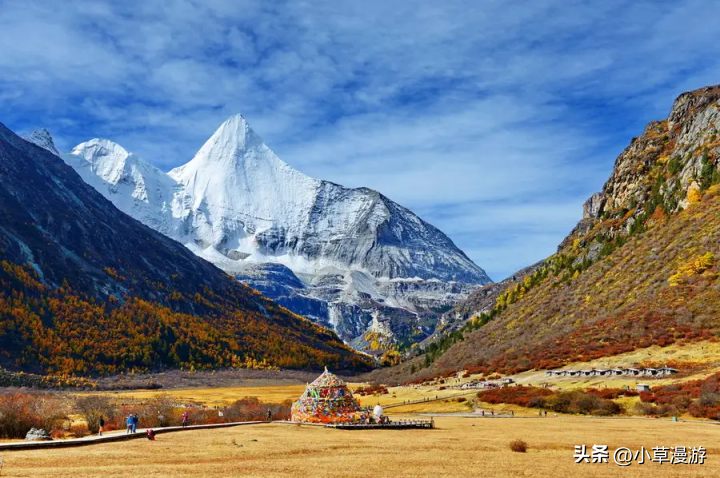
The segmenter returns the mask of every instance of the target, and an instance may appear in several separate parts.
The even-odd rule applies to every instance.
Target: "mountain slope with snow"
[[[273,365],[278,367],[307,369],[324,367],[368,370],[368,360],[342,343],[336,334],[297,316],[230,277],[212,264],[197,257],[181,244],[146,226],[121,211],[79,177],[75,171],[55,155],[20,138],[0,123],[0,326],[0,369],[64,375],[111,374],[134,371],[156,371],[173,368],[196,369]]]
[[[423,279],[458,280],[471,283],[484,283],[489,281],[485,273],[464,255],[445,235],[410,212],[375,191],[363,188],[351,189],[305,176],[277,157],[252,130],[239,114],[227,120],[205,144],[190,162],[171,171],[168,175],[185,186],[185,192],[192,200],[193,225],[206,246],[210,245],[224,253],[228,252],[247,257],[252,262],[280,262],[299,272],[315,273],[327,266],[366,271],[374,277],[397,278],[419,277]]]
[[[173,208],[176,204],[175,197],[182,201],[181,188],[165,173],[110,140],[94,139],[77,145],[70,154],[61,155],[65,162],[72,166],[85,182],[92,186],[115,204],[119,209],[162,233],[177,239],[183,212],[181,207]]]
[[[364,349],[366,332],[375,332],[394,342],[418,341],[432,332],[437,315],[465,297],[477,286],[491,282],[487,275],[439,230],[376,191],[365,188],[352,189],[304,175],[280,159],[250,127],[240,114],[227,119],[189,162],[166,174],[111,141],[96,139],[80,144],[62,158],[120,209],[149,226],[185,244],[189,249],[298,313],[335,329],[344,339]]]
[[[48,130],[44,128],[34,131],[30,134],[22,138],[32,143],[58,156],[60,155],[55,145],[52,137]]]

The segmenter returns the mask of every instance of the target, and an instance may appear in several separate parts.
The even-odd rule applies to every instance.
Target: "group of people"
[[[131,414],[126,417],[126,425],[127,429],[126,433],[129,434],[133,433],[132,434],[136,433],[138,422],[139,420],[137,414]]]
[[[126,434],[133,434],[137,432],[137,427],[139,419],[137,414],[131,414],[126,417],[125,421],[126,425]],[[98,436],[102,436],[105,426],[105,420],[103,416],[101,416],[98,421],[99,429]],[[182,426],[185,427],[188,425],[188,417],[189,415],[187,411],[185,411],[182,416]],[[161,423],[164,421],[164,416],[160,414],[158,418]],[[152,438],[154,441],[154,432]],[[268,416],[270,419],[270,414]]]

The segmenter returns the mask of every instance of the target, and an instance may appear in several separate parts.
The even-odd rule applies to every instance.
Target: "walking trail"
[[[101,436],[94,435],[76,439],[72,439],[45,441],[31,441],[0,443],[0,451],[41,449],[85,446],[94,444],[129,440],[136,439],[147,439],[146,429],[138,429],[136,434],[127,434],[125,430],[115,432]],[[220,428],[269,423],[265,421],[250,421],[248,422],[240,422],[213,424],[193,425],[185,427],[177,426],[152,428],[156,435],[168,433],[203,429]]]

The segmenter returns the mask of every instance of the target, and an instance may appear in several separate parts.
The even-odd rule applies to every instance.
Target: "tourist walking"
[[[126,434],[128,434],[132,433],[133,419],[131,415],[128,415],[126,419]]]
[[[138,422],[139,420],[137,414],[134,414],[132,417],[132,432],[133,434],[136,433]]]
[[[189,412],[185,411],[182,416],[182,427],[186,427],[188,423],[188,413]]]
[[[267,421],[270,422],[272,421],[272,413],[270,409],[268,409],[267,412]]]
[[[103,429],[105,425],[105,422],[103,417],[102,415],[99,419],[99,431],[98,436],[102,436]]]

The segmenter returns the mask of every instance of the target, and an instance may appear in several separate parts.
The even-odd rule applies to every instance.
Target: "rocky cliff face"
[[[717,133],[720,126],[720,86],[712,86],[685,93],[679,96],[674,103],[667,119],[650,123],[641,136],[632,139],[631,144],[617,157],[612,174],[604,186],[602,192],[594,194],[583,206],[583,220],[593,222],[612,217],[621,220],[616,231],[627,232],[637,220],[644,220],[643,215],[654,212],[659,206],[667,213],[674,213],[687,207],[696,196],[690,191],[702,191],[718,181],[718,157],[720,153],[720,138]]]
[[[346,341],[363,346],[366,333],[383,329],[387,343],[405,343],[422,339],[433,331],[438,315],[466,297],[475,287],[491,282],[483,270],[476,265],[442,232],[378,192],[365,188],[352,189],[306,176],[280,160],[240,115],[228,118],[190,161],[166,174],[111,141],[95,139],[79,145],[63,158],[90,184],[122,210],[147,225],[186,245],[190,250],[296,312],[335,329]]]

